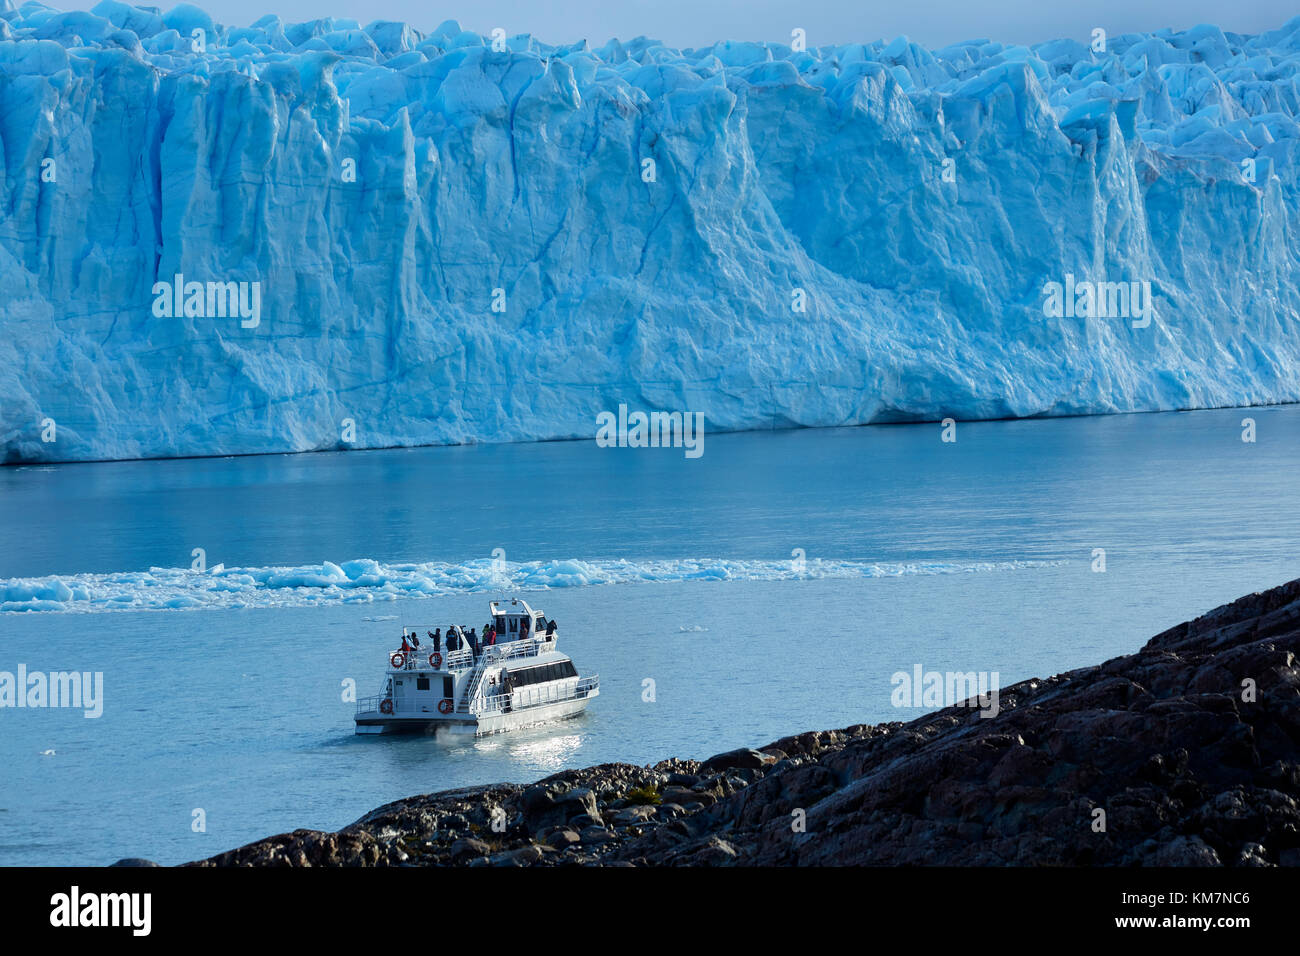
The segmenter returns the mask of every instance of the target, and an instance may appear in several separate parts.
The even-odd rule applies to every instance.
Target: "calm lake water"
[[[937,424],[708,436],[699,460],[670,449],[598,449],[593,442],[0,469],[0,606],[31,610],[0,612],[0,671],[102,671],[104,715],[88,720],[78,710],[0,709],[0,863],[101,864],[129,855],[178,864],[294,827],[337,828],[390,799],[468,784],[535,779],[568,766],[706,755],[804,730],[913,718],[923,711],[891,705],[891,674],[914,669],[997,672],[1002,686],[1135,651],[1150,635],[1241,595],[1300,576],[1300,407],[958,425],[956,443],[942,443]],[[560,645],[603,689],[585,717],[547,728],[464,743],[428,737],[355,737],[344,682],[374,694],[403,623],[482,625],[487,601],[522,594],[560,623]],[[1242,442],[1242,418],[1256,420],[1257,441]],[[1095,571],[1094,549],[1105,549],[1105,573]],[[202,548],[208,574],[189,570]],[[207,831],[191,826],[201,808]]]

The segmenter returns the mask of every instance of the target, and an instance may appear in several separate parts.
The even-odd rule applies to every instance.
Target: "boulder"
[[[602,820],[594,792],[590,788],[580,787],[557,791],[553,785],[538,785],[525,790],[520,800],[524,824],[530,832],[536,833],[560,825],[566,824],[580,816],[596,824]]]
[[[455,841],[452,845],[450,852],[450,857],[453,862],[466,862],[473,857],[485,857],[491,854],[491,849],[488,844],[480,840],[472,838],[466,838]]]
[[[759,769],[774,765],[779,758],[773,754],[766,753],[762,751],[748,748],[743,748],[722,753],[709,758],[701,763],[701,772],[714,772],[737,768]]]
[[[567,828],[556,830],[547,837],[546,841],[548,845],[558,850],[562,850],[569,846],[580,843],[581,838],[578,832]]]

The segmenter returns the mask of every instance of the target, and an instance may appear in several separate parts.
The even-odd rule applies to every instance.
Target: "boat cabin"
[[[439,707],[444,700],[451,701],[456,698],[456,678],[452,675],[413,671],[393,674],[388,677],[385,693],[392,698],[396,711],[400,713],[447,714],[451,709],[445,704]]]
[[[548,623],[543,613],[534,609],[525,601],[515,599],[508,605],[490,601],[491,623],[497,635],[496,644],[534,637],[545,638]]]

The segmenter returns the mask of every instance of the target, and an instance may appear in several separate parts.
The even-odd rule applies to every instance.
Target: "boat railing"
[[[521,640],[505,641],[490,645],[480,645],[480,653],[477,661],[470,647],[461,647],[454,651],[437,651],[426,645],[414,650],[393,649],[388,654],[389,671],[428,671],[457,669],[495,663],[537,655],[554,647],[554,642],[542,638],[533,637]],[[431,662],[435,653],[441,657],[441,667],[434,667]]]
[[[507,693],[500,693],[480,698],[471,707],[471,712],[477,714],[488,712],[503,712],[515,709],[525,709],[550,703],[555,703],[586,698],[599,688],[599,675],[591,675],[579,679],[576,686],[555,685],[544,687],[531,687],[518,689]]]
[[[547,641],[543,638],[531,637],[527,639],[508,641],[482,647],[482,655],[485,661],[493,663],[524,657],[535,656],[553,646],[553,642]]]
[[[470,648],[463,648],[452,651],[438,651],[422,645],[419,649],[403,651],[399,648],[388,652],[389,671],[442,671],[472,667],[474,663],[474,657]],[[440,659],[440,665],[435,667],[431,661]]]
[[[357,700],[356,715],[360,717],[378,713],[385,717],[406,717],[427,715],[431,718],[448,715],[439,706],[440,701],[435,699],[408,699],[401,702],[386,695],[377,695]],[[392,707],[386,711],[380,707],[386,701],[391,701]]]

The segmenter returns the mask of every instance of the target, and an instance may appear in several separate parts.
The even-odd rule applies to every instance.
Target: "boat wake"
[[[729,581],[775,581],[864,578],[1004,571],[1064,564],[1060,561],[870,563],[857,561],[805,559],[775,561],[704,558],[665,560],[561,560],[520,562],[486,559],[459,564],[438,562],[385,564],[368,559],[318,565],[239,568],[218,567],[208,571],[158,567],[136,572],[92,573],[0,580],[0,612],[75,612],[292,607],[377,602],[493,591],[527,591],[646,582]]]

